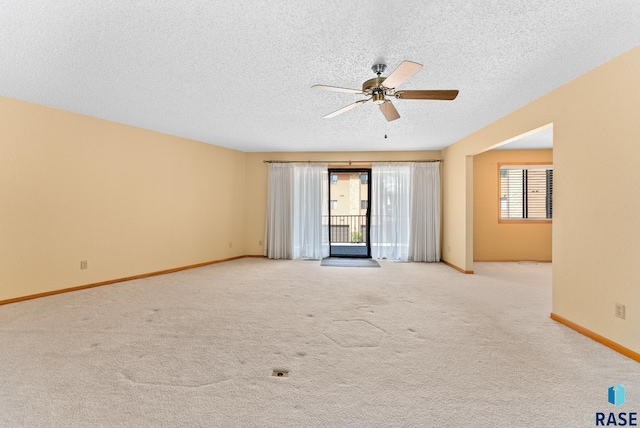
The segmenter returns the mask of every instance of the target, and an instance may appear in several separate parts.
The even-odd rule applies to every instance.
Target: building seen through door
[[[327,220],[329,225],[330,256],[337,257],[370,257],[369,209],[370,193],[370,169],[329,169],[329,216]]]

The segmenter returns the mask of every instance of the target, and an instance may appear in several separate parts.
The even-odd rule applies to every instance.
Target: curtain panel
[[[408,260],[410,224],[409,222],[410,208],[411,165],[407,163],[373,163],[372,167],[371,220],[370,232],[371,240],[371,254],[373,259]]]
[[[372,167],[371,236],[371,250],[373,258],[404,261],[427,262],[440,262],[440,231],[441,225],[440,166],[439,162],[417,162],[415,163],[374,163]]]
[[[320,259],[329,256],[329,250],[328,217],[322,217],[328,215],[328,169],[326,164],[305,164],[293,164],[293,258]]]
[[[293,254],[293,221],[293,168],[291,164],[285,163],[269,163],[268,184],[267,207],[265,231],[265,240],[264,255],[271,259],[291,259]]]
[[[265,246],[264,255],[272,259],[290,259],[294,258],[317,259],[329,256],[328,209],[328,172],[326,164],[311,164],[269,163],[267,210],[265,233]]]
[[[440,244],[441,218],[440,171],[440,162],[425,162],[411,164],[411,199],[410,222],[409,260],[416,262],[439,262],[441,257]]]

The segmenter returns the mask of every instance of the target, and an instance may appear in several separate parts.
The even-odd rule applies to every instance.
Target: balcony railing
[[[333,215],[329,216],[323,216],[323,225],[329,225],[330,237],[330,243],[345,243],[358,244],[356,243],[366,244],[367,236],[367,220],[366,215]]]

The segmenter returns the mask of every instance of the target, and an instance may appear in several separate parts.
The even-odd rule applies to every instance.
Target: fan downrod
[[[382,64],[376,64],[371,67],[372,71],[378,75],[379,76],[384,72],[386,68],[386,64],[380,63]]]
[[[381,76],[386,68],[386,64],[380,63],[372,66],[371,69],[377,76],[364,82],[363,87],[363,92],[368,93],[372,96],[372,100],[375,104],[380,105],[386,101],[385,96],[385,89],[381,86],[386,78]]]

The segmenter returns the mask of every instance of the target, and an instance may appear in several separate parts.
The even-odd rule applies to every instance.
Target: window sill
[[[499,218],[498,223],[505,224],[551,224],[553,220],[526,220],[528,219],[510,220],[500,219]]]

